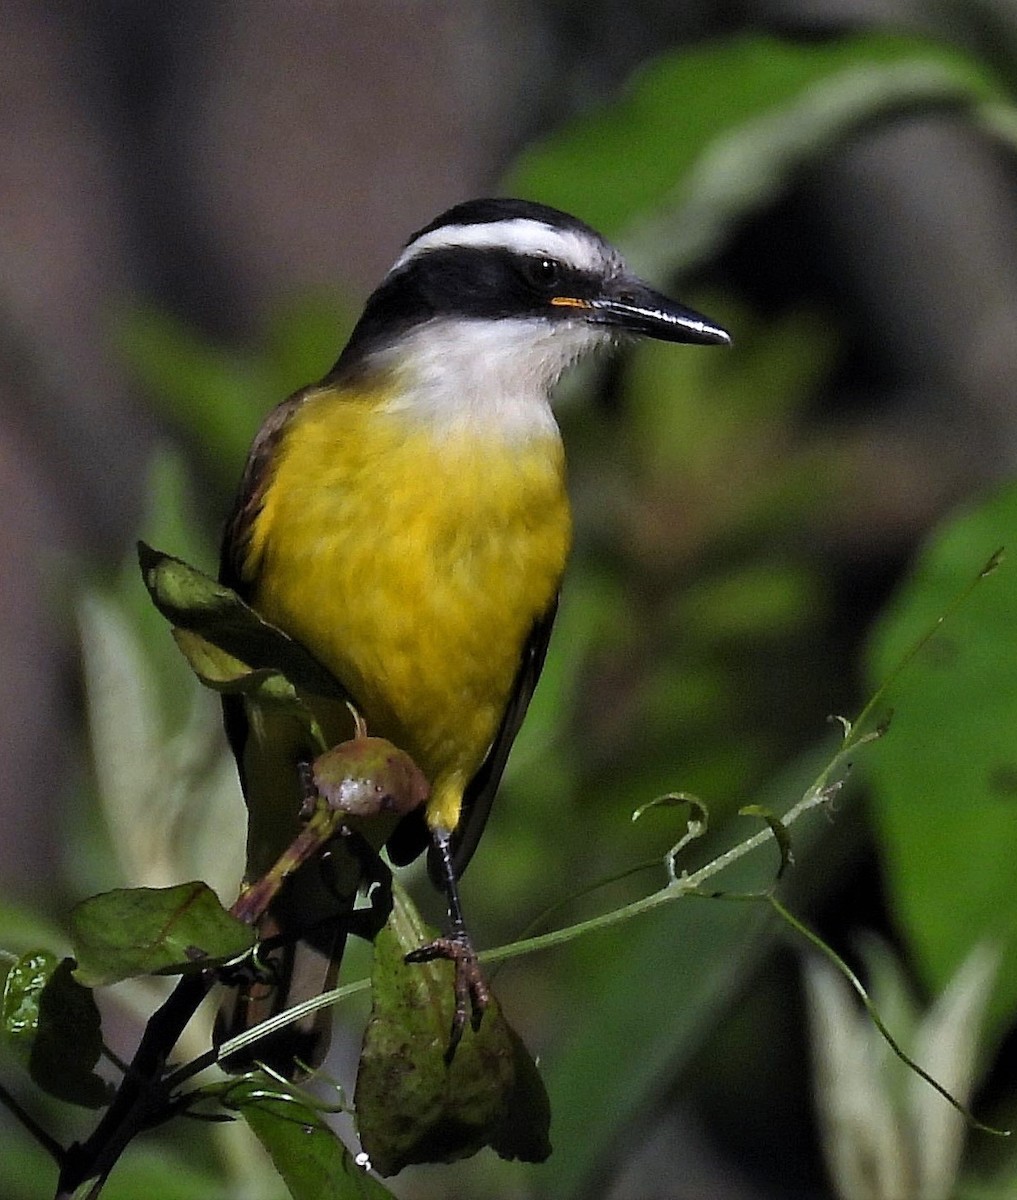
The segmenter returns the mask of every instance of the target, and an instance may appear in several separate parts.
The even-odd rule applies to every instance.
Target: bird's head
[[[626,334],[684,343],[725,345],[730,339],[725,330],[702,315],[672,301],[632,274],[618,251],[590,226],[558,209],[523,200],[481,199],[454,206],[412,236],[370,300],[333,374],[339,378],[374,369],[395,369],[409,381],[414,403],[479,407],[516,406],[546,395],[563,371],[584,353]]]

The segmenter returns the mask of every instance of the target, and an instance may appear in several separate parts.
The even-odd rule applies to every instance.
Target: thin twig
[[[479,962],[489,964],[558,946],[585,934],[617,925],[687,895],[703,895],[703,885],[711,878],[760,846],[773,841],[773,831],[767,827],[722,853],[694,873],[681,876],[651,894],[622,907],[553,931],[520,940],[479,954]],[[224,1058],[321,1008],[329,1007],[370,988],[370,978],[365,978],[337,988],[301,1003],[244,1032],[220,1047],[220,1058]],[[842,765],[849,749],[857,747],[862,738],[846,741],[827,768],[805,794],[780,820],[786,828],[810,810],[828,803],[834,788],[828,781],[837,767]]]
[[[1011,1131],[990,1126],[980,1121],[921,1065],[906,1053],[887,1027],[860,979],[844,960],[820,937],[803,922],[793,915],[772,893],[764,897],[786,923],[819,951],[848,982],[859,997],[871,1021],[892,1052],[913,1072],[932,1088],[958,1112],[973,1129],[999,1137],[1011,1137]]]
[[[479,955],[483,963],[494,962],[550,948],[585,933],[610,927],[686,895],[699,893],[708,880],[760,846],[772,841],[774,835],[767,827],[719,855],[694,873],[681,876],[649,895],[622,907],[564,928],[509,944]],[[828,795],[824,788],[815,786],[782,817],[782,823],[787,827],[809,810],[825,803]]]
[[[56,1162],[61,1168],[64,1164],[67,1152],[63,1146],[58,1142],[24,1109],[20,1103],[6,1087],[0,1084],[0,1101],[11,1113],[22,1126]]]

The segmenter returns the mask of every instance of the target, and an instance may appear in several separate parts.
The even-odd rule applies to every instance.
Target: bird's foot
[[[453,963],[454,971],[454,1010],[449,1043],[444,1056],[447,1064],[452,1062],[464,1032],[469,1008],[471,1025],[475,1032],[479,1027],[491,997],[491,992],[482,972],[476,953],[468,936],[464,932],[438,938],[405,956],[405,961],[411,964],[447,960]]]

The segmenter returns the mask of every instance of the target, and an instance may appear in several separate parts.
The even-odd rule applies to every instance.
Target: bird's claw
[[[454,965],[454,996],[455,1004],[449,1042],[444,1056],[446,1063],[451,1063],[464,1033],[468,1007],[470,1011],[470,1022],[474,1032],[478,1029],[491,998],[491,991],[481,970],[477,955],[469,938],[465,936],[448,936],[439,938],[405,955],[405,961],[411,964],[447,960]]]

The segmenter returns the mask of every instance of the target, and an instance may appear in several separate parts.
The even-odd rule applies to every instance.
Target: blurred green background
[[[244,814],[211,699],[200,694],[144,596],[132,555],[137,536],[209,570],[250,437],[272,404],[329,368],[364,298],[413,229],[468,195],[519,194],[572,210],[618,242],[639,270],[733,331],[731,352],[645,345],[585,374],[560,396],[578,537],[545,674],[463,894],[480,945],[507,942],[554,903],[553,925],[619,904],[663,882],[663,865],[576,900],[593,883],[662,856],[682,831],[674,811],[631,812],[666,790],[691,791],[709,805],[712,831],[679,863],[691,868],[756,828],[736,810],[753,801],[781,810],[798,798],[837,747],[830,714],[854,715],[1016,528],[1017,317],[1017,14],[1008,0],[690,3],[449,2],[42,5],[13,0],[0,30],[2,338],[7,366],[0,384],[0,689],[0,947],[62,946],[67,905],[103,887],[208,878],[227,895],[239,872]],[[815,981],[802,988],[803,948],[760,906],[686,899],[636,922],[506,966],[495,979],[505,1009],[542,1066],[552,1096],[554,1157],[543,1167],[506,1166],[487,1154],[456,1167],[409,1170],[391,1184],[397,1197],[711,1198],[1012,1196],[1017,1160],[1009,1145],[954,1124],[886,1064],[862,1080],[874,1051]],[[862,752],[832,812],[797,824],[785,900],[867,976],[908,1044],[939,1055],[938,1073],[997,1125],[1016,1120],[1017,910],[1017,567],[1006,557],[896,679],[880,711],[895,711],[888,735]],[[127,1156],[109,1196],[271,1198],[283,1193],[247,1144],[188,1122]],[[9,1196],[50,1195],[44,1162],[0,1112]],[[127,1054],[147,995],[130,994],[107,1006],[111,1041]],[[331,1073],[348,1082],[363,1014],[344,1012]],[[766,887],[777,856],[761,850],[720,887]],[[852,1142],[836,1099],[851,1090],[872,1143]],[[46,1116],[64,1140],[87,1130],[79,1113]],[[864,1190],[849,1166],[864,1144],[873,1168]],[[978,946],[995,966],[956,978]],[[968,998],[951,1002],[921,1015],[954,980]],[[417,898],[437,916],[440,903],[411,869]],[[31,1096],[3,1057],[7,1085]]]

